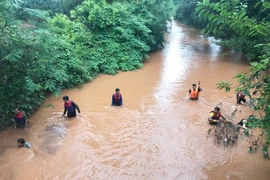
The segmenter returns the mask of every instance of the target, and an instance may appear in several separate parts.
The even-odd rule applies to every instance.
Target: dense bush
[[[179,21],[180,21],[185,24],[195,27],[200,29],[205,27],[206,25],[206,23],[202,20],[200,18],[197,14],[195,14],[196,5],[198,1],[199,0],[174,0],[175,6],[175,13],[174,18]]]
[[[243,53],[247,55],[250,60],[258,60],[258,57],[265,53],[260,49],[254,48],[255,44],[266,43],[269,41],[269,21],[263,18],[255,18],[261,15],[259,14],[254,14],[250,17],[248,16],[250,13],[248,8],[250,5],[246,3],[241,2],[241,0],[232,0],[228,1],[222,0],[216,3],[212,3],[208,0],[198,4],[196,11],[197,13],[207,24],[206,28],[204,28],[202,32],[205,34],[214,36],[222,39],[220,45],[226,46]],[[256,8],[262,7],[262,4],[257,4]]]
[[[127,71],[142,67],[142,62],[146,58],[148,52],[162,48],[164,40],[163,36],[166,31],[166,21],[170,19],[171,4],[170,0],[158,1],[160,0],[145,0],[131,3],[127,1],[110,1],[109,4],[105,1],[85,0],[81,5],[79,1],[64,1],[59,0],[51,1],[28,0],[24,1],[3,0],[0,4],[0,30],[1,34],[0,39],[0,94],[0,129],[10,125],[14,110],[17,107],[21,108],[29,115],[34,112],[38,108],[49,93],[59,94],[63,88],[71,88],[77,85],[90,81],[100,73],[115,74],[120,70]],[[66,12],[69,8],[64,9],[63,2],[72,2],[80,5],[73,9],[70,14]],[[63,11],[66,15],[59,13]]]
[[[21,0],[20,7],[24,9],[24,10],[31,9],[36,9],[49,11],[54,14],[57,13],[63,13],[67,15],[69,15],[69,11],[75,7],[83,2],[83,0]]]

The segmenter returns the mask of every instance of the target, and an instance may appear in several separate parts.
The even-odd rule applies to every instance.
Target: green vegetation
[[[59,13],[63,13],[64,14],[69,15],[70,10],[72,9],[83,2],[83,0],[21,0],[20,5],[21,8],[26,9],[35,9],[44,10],[49,12],[53,14]]]
[[[210,1],[203,1],[198,3],[196,11],[199,16],[206,22],[207,22],[207,26],[202,30],[202,33],[215,36],[215,37],[223,39],[220,44],[226,47],[233,48],[232,50],[244,53],[248,59],[258,61],[260,56],[264,55],[268,50],[268,48],[256,48],[255,46],[258,44],[265,44],[269,42],[270,33],[269,29],[270,25],[269,21],[269,17],[264,14],[269,10],[264,8],[263,4],[259,0],[254,8],[259,10],[252,12],[249,10],[250,6],[254,4],[254,1],[240,0],[231,0],[229,1],[221,0],[216,3],[210,3]],[[261,9],[265,9],[262,14]]]
[[[96,76],[100,73],[115,74],[120,70],[125,71],[133,70],[142,66],[142,62],[146,58],[148,52],[162,48],[164,41],[163,37],[166,30],[166,21],[170,19],[172,7],[170,0],[143,0],[131,2],[122,0],[109,1],[101,0],[50,0],[46,1],[38,0],[5,0],[0,2],[0,30],[1,34],[0,39],[0,58],[1,62],[0,67],[0,129],[2,129],[10,124],[15,108],[19,107],[29,115],[38,109],[47,95],[51,93],[59,94],[63,88],[70,88],[92,80]]]
[[[198,0],[173,0],[175,5],[175,14],[174,19],[182,22],[183,23],[200,29],[206,26],[206,23],[202,20],[200,18],[196,13],[195,15],[195,11]]]

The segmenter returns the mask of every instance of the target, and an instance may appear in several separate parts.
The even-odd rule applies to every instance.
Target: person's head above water
[[[195,91],[196,87],[196,84],[192,84],[192,87]]]
[[[25,142],[26,141],[22,138],[21,138],[17,140],[17,143],[19,147],[20,147],[24,146]]]
[[[220,108],[219,107],[215,107],[214,110],[214,112],[219,112],[220,110]]]
[[[117,89],[115,90],[117,94],[121,91],[120,90],[119,88],[115,88]]]
[[[69,98],[68,96],[63,96],[63,101],[66,102],[70,99]]]

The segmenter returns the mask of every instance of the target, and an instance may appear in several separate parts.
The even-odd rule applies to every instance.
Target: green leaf
[[[270,2],[263,2],[262,6],[263,4],[263,7],[267,8],[270,8]]]

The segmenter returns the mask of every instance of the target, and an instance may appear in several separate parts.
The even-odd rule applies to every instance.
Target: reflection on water
[[[55,108],[43,107],[30,118],[31,126],[24,130],[16,130],[11,128],[1,132],[0,147],[0,179],[46,179],[50,180],[91,179],[169,179],[268,179],[270,174],[268,170],[270,166],[269,161],[263,160],[260,153],[252,155],[248,154],[247,143],[247,138],[241,137],[237,147],[225,148],[215,144],[213,136],[206,138],[207,130],[212,127],[206,121],[208,113],[220,102],[223,115],[230,115],[236,107],[234,93],[225,93],[216,89],[216,84],[222,80],[232,81],[231,79],[237,72],[248,71],[247,61],[240,55],[235,54],[228,56],[223,56],[223,50],[211,42],[215,39],[202,37],[197,30],[173,22],[167,38],[168,42],[163,51],[150,54],[150,59],[146,61],[143,68],[132,72],[121,72],[116,76],[101,75],[92,82],[85,85],[82,90],[76,89],[63,91],[63,95],[67,95],[79,105],[83,116],[70,119],[62,117],[63,105],[61,97],[49,97],[44,104],[53,104]],[[186,95],[192,84],[201,81],[203,91],[198,101],[189,101]],[[124,107],[110,107],[110,101],[111,95],[116,87],[120,88],[123,95]],[[253,112],[247,107],[239,105],[234,122],[243,118]],[[33,145],[33,149],[17,148],[16,140],[22,136]]]

